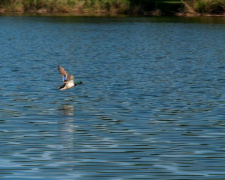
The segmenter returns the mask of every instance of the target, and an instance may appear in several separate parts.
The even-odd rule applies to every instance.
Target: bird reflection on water
[[[62,114],[72,116],[74,115],[74,106],[72,105],[64,105],[59,109]]]
[[[71,157],[73,160],[73,154],[70,153],[73,152],[74,142],[74,132],[76,131],[75,119],[73,116],[74,116],[74,107],[73,105],[65,104],[59,108],[59,114],[61,114],[62,115],[59,122],[59,129],[58,134],[60,138],[60,143],[63,147],[62,153],[60,158],[66,160],[71,160]]]
[[[63,115],[61,120],[60,122],[61,126],[60,127],[61,131],[66,132],[73,132],[74,130],[74,106],[72,105],[63,105],[61,106],[63,107],[59,108],[60,114],[62,114]]]

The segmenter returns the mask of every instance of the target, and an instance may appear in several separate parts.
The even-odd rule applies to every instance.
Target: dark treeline
[[[41,13],[50,12],[50,13],[55,12],[65,13],[86,14],[92,14],[90,13],[97,14],[147,14],[151,15],[174,14],[180,8],[182,4],[180,0],[173,1],[169,0],[110,0],[53,0],[0,0],[0,6],[1,12],[37,12]]]
[[[0,0],[0,12],[19,12],[23,13],[25,12],[48,13],[61,13],[86,14],[93,14],[91,15],[100,14],[133,14],[156,15],[191,15],[214,14],[224,14],[225,10],[225,0]]]
[[[173,1],[175,0],[130,0],[130,3],[131,11],[134,10],[135,12],[136,6],[138,11],[137,13],[140,14],[145,14],[162,15],[174,15],[174,14],[179,12],[183,7],[183,3],[179,0]]]

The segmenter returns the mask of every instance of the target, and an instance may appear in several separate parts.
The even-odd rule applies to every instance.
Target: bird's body
[[[69,75],[65,69],[61,66],[58,66],[58,69],[63,78],[63,85],[59,87],[60,90],[64,90],[69,89],[77,85],[78,84],[83,84],[83,83],[82,81],[76,82],[74,82],[75,79],[73,75]]]

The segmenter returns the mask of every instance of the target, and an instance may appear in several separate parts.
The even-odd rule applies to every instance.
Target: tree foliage
[[[0,12],[51,12],[49,13],[56,12],[72,13],[76,14],[78,13],[83,14],[87,13],[92,14],[107,14],[111,13],[116,14],[135,14],[159,14],[170,15],[176,13],[183,8],[183,14],[225,14],[225,0],[0,0]]]

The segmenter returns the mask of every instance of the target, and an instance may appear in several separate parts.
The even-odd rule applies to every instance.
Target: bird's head
[[[77,81],[76,84],[85,84],[81,81]]]

